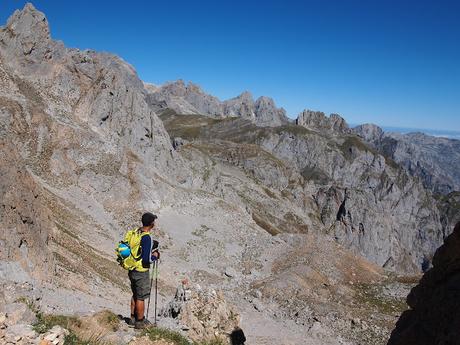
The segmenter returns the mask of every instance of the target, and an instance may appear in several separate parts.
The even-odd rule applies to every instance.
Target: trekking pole
[[[155,327],[157,323],[157,302],[158,284],[159,264],[159,262],[157,258],[156,263],[155,281],[155,298],[154,311],[155,313],[154,322]]]
[[[154,274],[156,261],[153,264],[153,272],[152,277],[151,275],[150,286],[150,291],[149,296],[147,309],[146,318],[148,321],[149,309],[150,303],[151,297],[150,297],[153,284],[153,273]]]

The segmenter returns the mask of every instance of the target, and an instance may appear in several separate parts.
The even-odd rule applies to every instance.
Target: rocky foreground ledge
[[[154,327],[143,330],[137,330],[130,328],[126,322],[127,318],[107,310],[100,311],[89,315],[77,316],[45,314],[40,311],[40,300],[23,297],[18,298],[13,302],[0,307],[0,344],[43,345],[61,345],[65,344],[84,345],[92,344],[97,345],[119,344],[140,345],[217,345],[229,344],[232,333],[239,328],[240,317],[235,308],[226,302],[221,292],[213,290],[190,289],[186,284],[182,284],[177,290],[174,298],[163,309],[158,311],[159,317],[158,327]]]

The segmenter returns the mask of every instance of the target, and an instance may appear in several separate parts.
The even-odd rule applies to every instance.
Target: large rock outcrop
[[[410,310],[404,312],[397,323],[389,341],[387,345],[454,345],[459,344],[460,328],[460,225],[458,222],[452,234],[445,239],[444,245],[437,250],[433,260],[433,268],[426,272],[420,282],[410,293],[407,299]]]
[[[325,132],[331,134],[342,134],[349,133],[350,131],[349,127],[345,120],[340,116],[336,114],[331,114],[328,118],[323,112],[306,110],[299,114],[295,124],[302,126],[308,129],[320,132]]]
[[[374,262],[387,268],[402,271],[415,271],[424,267],[442,241],[442,227],[435,201],[422,185],[393,163],[362,142],[357,137],[346,135],[329,137],[319,134],[306,132],[302,135],[292,135],[289,130],[279,131],[259,138],[259,145],[298,170],[307,181],[315,202],[318,208],[318,215],[327,232],[331,233],[339,242]]]

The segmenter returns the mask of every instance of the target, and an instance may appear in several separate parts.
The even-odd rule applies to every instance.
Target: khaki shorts
[[[133,295],[134,300],[144,300],[150,297],[150,288],[149,271],[141,272],[134,270],[133,271],[129,271],[128,275],[131,283],[131,288]]]

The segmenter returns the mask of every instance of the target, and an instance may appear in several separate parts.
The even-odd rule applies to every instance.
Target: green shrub
[[[33,326],[33,329],[38,333],[45,333],[53,327],[58,325],[64,328],[69,329],[71,325],[78,325],[79,321],[76,317],[67,316],[59,315],[46,315],[39,312],[35,315],[37,316],[37,320]]]
[[[144,335],[147,335],[152,341],[161,340],[161,339],[166,341],[171,342],[175,345],[227,345],[222,339],[216,338],[210,341],[192,342],[177,332],[172,331],[168,329],[155,327],[156,328],[150,328],[144,331]]]
[[[176,345],[192,345],[192,343],[190,342],[183,336],[179,333],[167,329],[155,327],[154,328],[150,328],[144,331],[144,334],[149,336],[148,337],[153,341],[162,339],[168,341],[172,342]]]
[[[64,342],[67,345],[92,345],[95,344],[89,341],[84,341],[80,339],[72,332],[70,334],[65,337]]]

